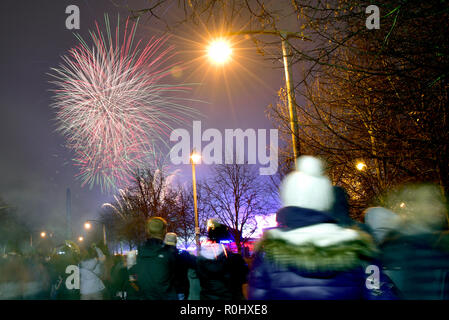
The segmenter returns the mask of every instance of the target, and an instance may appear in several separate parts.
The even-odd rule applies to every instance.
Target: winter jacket
[[[129,280],[128,270],[127,269],[124,265],[124,263],[120,261],[113,266],[111,270],[111,279],[109,287],[110,294],[112,299],[116,299],[120,298],[117,295],[118,293],[122,293],[126,291]]]
[[[200,297],[201,300],[243,300],[242,287],[243,283],[246,282],[246,277],[248,273],[248,268],[245,262],[241,256],[227,251],[223,245],[216,243],[209,242],[202,245],[200,254],[196,261],[196,272],[199,279],[201,288]]]
[[[80,294],[83,295],[88,294],[97,293],[105,289],[104,284],[100,277],[102,273],[102,263],[96,258],[92,258],[94,259],[90,259],[82,261],[80,265]]]
[[[188,272],[189,268],[192,269],[195,267],[194,257],[189,254],[188,252],[184,251],[178,251],[175,246],[168,246],[172,251],[176,257],[175,280],[175,287],[177,294],[182,294],[185,300],[187,300],[189,293],[189,289],[190,285],[188,276]]]
[[[136,277],[140,298],[146,300],[176,300],[177,298],[175,287],[175,277],[176,257],[172,250],[159,239],[151,238],[142,246],[138,247],[137,264],[130,269],[130,273],[134,273]]]
[[[332,207],[329,211],[329,215],[336,220],[337,224],[344,227],[355,227],[363,231],[372,234],[368,227],[364,224],[354,220],[350,216],[349,207],[348,196],[346,192],[343,188],[338,186],[333,186],[334,195],[335,199]]]
[[[335,219],[324,212],[296,207],[284,207],[277,214],[278,224],[282,227],[266,231],[256,248],[256,256],[252,266],[249,282],[249,299],[258,300],[324,300],[394,298],[390,290],[392,286],[391,281],[387,283],[385,276],[380,276],[380,288],[368,289],[366,285],[367,275],[364,268],[375,255],[376,248],[372,239],[369,235],[359,230],[347,228],[337,225]]]
[[[388,273],[400,290],[403,299],[424,300],[434,300],[449,299],[449,236],[441,233],[434,233],[404,234],[397,232],[387,237],[381,246],[382,253],[382,261]]]
[[[196,273],[196,269],[189,269],[188,271],[189,287],[189,291],[188,300],[200,300],[200,293],[201,289],[199,280]]]

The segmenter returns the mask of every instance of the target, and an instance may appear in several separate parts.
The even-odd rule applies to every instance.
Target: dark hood
[[[276,219],[279,227],[287,229],[293,229],[300,228],[322,223],[336,223],[337,221],[327,213],[315,210],[290,206],[288,207],[284,207],[279,210],[276,215]]]
[[[166,246],[162,240],[154,238],[151,238],[146,241],[143,245],[138,248],[138,257],[153,257],[158,255],[162,252],[167,250]]]
[[[330,211],[330,215],[336,219],[339,224],[344,225],[351,225],[355,222],[350,218],[349,213],[349,207],[348,196],[345,190],[338,186],[333,186],[334,194],[335,199],[333,206]]]

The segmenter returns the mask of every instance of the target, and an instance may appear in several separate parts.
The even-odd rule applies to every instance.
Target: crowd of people
[[[177,249],[177,234],[166,231],[170,228],[162,217],[149,218],[146,227],[148,238],[136,251],[129,252],[126,256],[109,254],[106,248],[94,245],[78,251],[75,244],[67,242],[65,247],[58,249],[64,253],[48,259],[39,259],[38,254],[27,257],[9,256],[0,261],[0,299],[71,299],[94,300],[110,299],[127,300],[281,300],[349,299],[388,300],[413,299],[449,299],[449,236],[447,232],[447,210],[446,203],[439,189],[432,185],[421,185],[408,188],[385,202],[386,206],[368,208],[364,213],[364,224],[350,219],[347,194],[342,188],[333,186],[324,171],[323,162],[315,157],[303,156],[298,159],[296,169],[284,178],[279,189],[282,207],[276,214],[277,227],[266,230],[258,242],[250,259],[244,258],[221,242],[228,237],[228,229],[215,218],[208,223],[208,240],[202,244],[196,255]],[[76,279],[72,273],[66,273],[70,264],[79,267],[79,291],[69,284]],[[399,200],[406,210],[395,212],[393,203]]]

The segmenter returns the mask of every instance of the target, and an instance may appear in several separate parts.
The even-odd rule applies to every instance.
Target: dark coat
[[[201,255],[196,260],[196,274],[200,281],[201,290],[200,295],[201,300],[243,300],[242,286],[246,281],[249,270],[247,265],[243,258],[239,254],[235,254],[224,249],[224,251],[212,258],[207,258]]]
[[[175,276],[176,256],[170,248],[164,244],[162,240],[151,238],[144,245],[138,248],[138,253],[136,263],[131,270],[135,274],[140,298],[146,300],[176,300],[177,298],[175,287]]]
[[[393,233],[382,243],[381,248],[383,253],[382,257],[382,261],[391,276],[392,280],[395,281],[402,295],[402,299],[425,300],[430,300],[449,299],[449,288],[447,283],[449,272],[449,240],[448,235],[444,235],[440,233],[432,233],[409,235],[402,235],[399,233]]]
[[[364,224],[354,220],[350,216],[349,208],[350,210],[349,201],[349,197],[347,193],[344,188],[337,186],[333,186],[335,200],[332,207],[329,211],[329,215],[337,221],[335,222],[344,227],[356,227],[363,231],[371,234],[371,230]]]
[[[375,253],[375,247],[372,239],[368,234],[358,231],[360,238],[339,242],[330,246],[320,247],[308,242],[297,245],[279,238],[272,238],[266,233],[258,245],[249,280],[249,299],[256,300],[310,300],[369,299],[375,299],[380,293],[367,289],[366,284],[367,275],[364,268]],[[295,207],[285,207],[280,210],[277,215],[278,224],[283,227],[277,230],[284,231],[298,230],[302,228],[325,224],[335,225],[336,221],[329,215],[323,212]],[[391,283],[385,284],[385,277],[381,276],[381,290],[386,291],[391,288]],[[395,297],[391,292],[386,292],[383,297]]]
[[[113,266],[111,270],[111,279],[108,286],[107,287],[109,291],[110,297],[113,299],[118,299],[117,297],[117,293],[120,292],[125,292],[127,289],[128,284],[129,280],[129,276],[128,271],[123,262],[120,261]]]
[[[186,301],[189,295],[190,285],[188,275],[188,269],[195,269],[195,264],[194,257],[190,255],[187,251],[180,251],[174,246],[168,246],[169,248],[174,254],[176,258],[175,273],[175,289],[177,294],[183,294]]]

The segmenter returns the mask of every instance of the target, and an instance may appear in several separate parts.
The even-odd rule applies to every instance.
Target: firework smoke
[[[177,92],[184,92],[188,87],[162,84],[161,79],[168,75],[174,65],[168,62],[173,56],[173,47],[163,48],[168,38],[151,38],[145,45],[140,41],[134,46],[134,37],[138,22],[132,23],[127,20],[125,25],[124,34],[120,37],[119,20],[113,36],[107,14],[105,15],[106,38],[96,22],[96,32],[90,31],[92,43],[91,48],[78,34],[79,45],[69,51],[69,55],[62,57],[63,61],[51,75],[55,80],[50,82],[58,86],[54,91],[54,105],[59,130],[67,139],[67,146],[75,152],[75,163],[81,168],[78,177],[87,185],[99,184],[103,191],[128,183],[133,172],[139,168],[144,168],[151,159],[153,145],[168,135],[175,123],[181,122],[195,113],[193,109],[182,105]]]

